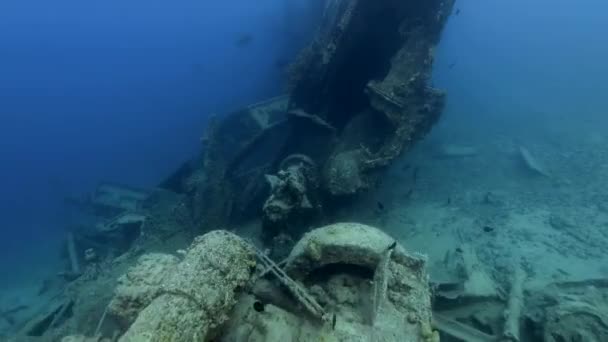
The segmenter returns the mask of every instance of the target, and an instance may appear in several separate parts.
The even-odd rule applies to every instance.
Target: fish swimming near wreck
[[[252,35],[248,33],[244,33],[240,35],[239,35],[235,41],[235,45],[240,48],[245,47],[251,44],[254,38],[253,35]]]

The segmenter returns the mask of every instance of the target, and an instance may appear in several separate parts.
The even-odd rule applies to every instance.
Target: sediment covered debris
[[[119,278],[114,297],[108,307],[109,312],[123,327],[127,327],[134,322],[140,312],[152,302],[157,297],[161,294],[161,286],[171,274],[171,272],[178,264],[180,260],[175,256],[167,254],[157,253],[150,253],[140,257],[136,265],[130,268],[128,272]]]
[[[306,156],[300,155],[293,155],[287,157],[281,164],[279,172],[275,175],[265,175],[270,187],[270,194],[263,206],[263,223],[266,230],[275,231],[285,230],[288,223],[293,223],[299,219],[304,221],[308,218],[313,217],[318,210],[318,200],[315,196],[318,186],[318,171],[314,162]]]
[[[341,223],[315,229],[298,242],[285,262],[278,264],[268,258],[265,253],[244,240],[226,231],[213,231],[197,238],[181,260],[173,256],[158,254],[146,255],[122,277],[116,289],[116,294],[109,306],[108,315],[125,323],[119,341],[205,341],[211,338],[222,341],[299,341],[434,341],[437,334],[431,327],[431,294],[425,269],[425,259],[407,251],[392,238],[373,227],[351,223]]]
[[[270,305],[266,317],[258,315],[254,324],[270,324],[281,328],[289,340],[312,341],[324,340],[347,341],[429,341],[436,333],[431,330],[430,291],[428,285],[424,258],[408,252],[393,239],[374,227],[352,223],[339,223],[316,229],[306,234],[296,245],[286,260],[285,273],[294,281],[302,285],[314,300],[322,305],[325,316],[330,317],[323,321],[312,321],[292,308],[296,305],[285,305],[283,300]],[[261,336],[254,341],[269,341],[268,337],[272,332],[264,333],[249,320],[256,315],[239,311],[232,326],[241,325]],[[269,297],[266,289],[264,297]],[[278,325],[272,321],[283,322]],[[269,291],[280,292],[276,289]]]
[[[608,279],[590,279],[581,281],[555,283],[540,291],[532,293],[527,299],[527,304],[524,308],[523,315],[536,333],[535,338],[548,342],[569,341],[603,341],[608,340]]]
[[[537,175],[538,175],[550,178],[551,176],[544,166],[528,149],[522,146],[519,146],[519,154],[524,164],[528,170]]]
[[[151,300],[148,305],[144,305],[134,321],[119,341],[204,341],[213,337],[218,327],[228,319],[228,313],[236,302],[236,291],[248,282],[255,266],[254,253],[244,240],[226,231],[213,231],[195,239],[182,260],[173,266],[174,261],[167,256],[168,269],[162,268],[158,270],[166,275],[160,279],[156,279],[162,275],[155,271],[150,274],[160,283],[152,291],[155,296],[143,296]],[[149,288],[156,286],[142,283],[146,289],[134,292],[136,297],[141,297],[142,292],[150,294]],[[116,293],[124,303],[125,292]],[[143,265],[142,268],[149,269],[149,265]]]

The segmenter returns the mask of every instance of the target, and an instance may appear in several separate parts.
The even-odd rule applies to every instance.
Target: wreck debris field
[[[34,6],[27,1],[0,3],[0,146],[1,171],[0,213],[3,219],[0,241],[0,341],[15,342],[315,342],[319,341],[404,342],[543,342],[608,341],[608,90],[606,4],[558,1],[388,0],[279,0],[214,2],[187,0],[178,3],[110,0],[98,3],[59,0]]]

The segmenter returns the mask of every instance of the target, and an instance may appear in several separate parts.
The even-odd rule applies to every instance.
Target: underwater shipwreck
[[[376,0],[328,1],[316,37],[290,66],[288,93],[212,119],[204,136],[200,158],[183,164],[154,189],[138,189],[104,182],[87,198],[70,200],[74,206],[95,218],[95,224],[71,228],[66,235],[64,255],[66,270],[39,289],[48,302],[34,310],[16,308],[0,313],[4,319],[13,321],[15,336],[5,338],[10,341],[408,341],[430,342],[443,341],[608,341],[608,310],[597,309],[608,304],[608,279],[556,282],[540,289],[528,286],[526,264],[515,258],[500,280],[490,276],[472,245],[456,243],[443,262],[446,273],[429,272],[428,258],[381,229],[356,219],[357,202],[377,189],[387,169],[429,132],[441,115],[446,95],[430,83],[435,47],[455,2],[451,0]],[[526,150],[522,158],[534,158]],[[527,160],[533,170],[536,162]]]

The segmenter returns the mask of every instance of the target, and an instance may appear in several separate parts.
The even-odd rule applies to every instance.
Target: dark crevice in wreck
[[[329,264],[314,270],[308,277],[308,281],[315,283],[327,281],[331,277],[338,274],[346,274],[354,276],[358,278],[371,280],[374,276],[374,270],[370,268],[358,265],[349,264],[343,263],[332,263],[334,264]]]
[[[327,92],[323,95],[327,98],[316,107],[313,102],[311,107],[305,109],[313,113],[326,111],[330,123],[340,130],[346,125],[354,113],[358,113],[369,108],[369,100],[365,94],[365,87],[370,80],[382,79],[388,72],[391,66],[391,59],[386,56],[393,56],[401,45],[402,38],[399,32],[399,26],[404,16],[399,6],[386,6],[385,4],[373,1],[362,3],[362,8],[352,19],[353,31],[352,36],[347,36],[336,52],[335,62],[337,66],[330,76],[326,83]],[[300,102],[304,107],[308,103],[307,99]]]

